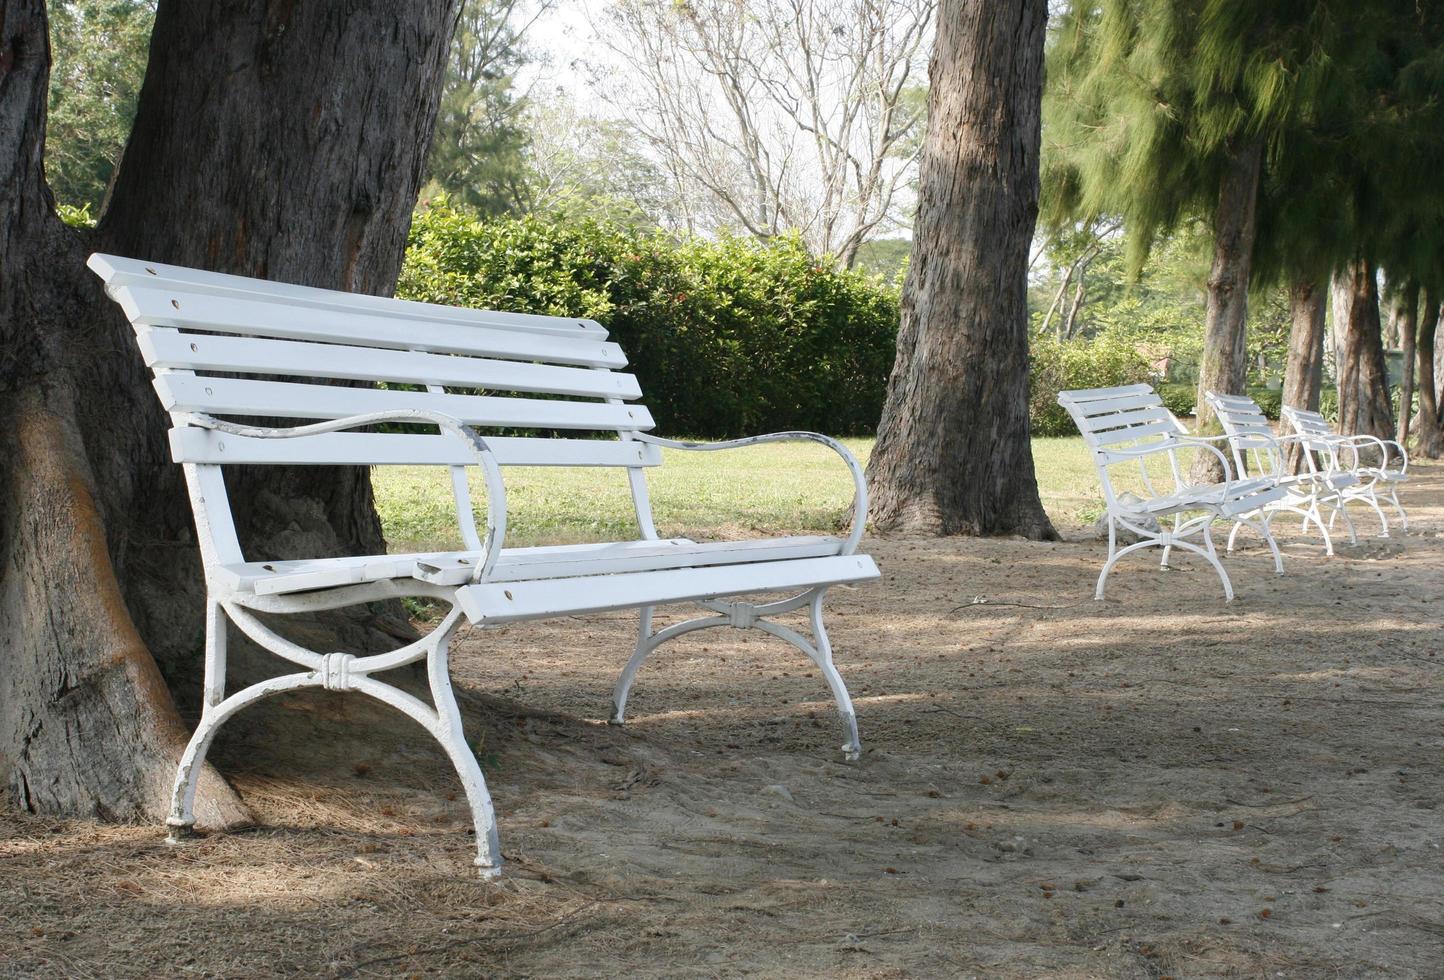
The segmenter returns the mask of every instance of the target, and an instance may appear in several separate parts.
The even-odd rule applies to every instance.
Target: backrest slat
[[[1161,399],[1155,392],[1149,391],[1145,393],[1130,394],[1113,397],[1091,399],[1078,403],[1081,409],[1090,417],[1100,414],[1162,405]]]
[[[1095,445],[1100,447],[1113,445],[1155,435],[1178,434],[1178,425],[1173,420],[1160,420],[1092,434],[1091,438]]]
[[[217,371],[480,388],[497,390],[629,399],[639,398],[641,391],[634,375],[583,368],[477,358],[413,351],[380,351],[370,348],[235,336],[188,334],[169,328],[141,328],[138,341],[147,365],[156,370]]]
[[[1086,417],[1079,421],[1079,429],[1086,433],[1093,433],[1168,420],[1169,416],[1166,409],[1161,404],[1127,411]]]
[[[648,409],[639,405],[467,395],[321,385],[191,375],[187,373],[161,373],[153,382],[167,412],[311,419],[333,419],[384,411],[417,410],[440,412],[469,425],[552,429],[645,430],[654,424]]]
[[[306,308],[260,298],[233,298],[163,289],[127,287],[112,292],[135,326],[171,327],[246,335],[459,354],[592,367],[621,367],[627,362],[618,345],[521,331],[479,327],[462,329],[450,324],[398,321],[381,314]]]
[[[468,447],[455,438],[440,435],[356,432],[330,433],[283,439],[236,436],[190,426],[170,429],[169,439],[176,462],[200,464],[376,465],[436,465],[463,466],[476,462]],[[521,437],[486,437],[486,443],[502,466],[652,467],[662,463],[661,451],[656,446],[634,441]]]
[[[295,305],[327,310],[377,313],[393,319],[538,332],[579,339],[605,340],[607,332],[596,320],[472,309],[330,290],[211,272],[96,253],[90,257],[87,265],[106,281],[107,288],[146,287],[174,288],[229,297],[271,297]]]
[[[1081,403],[1098,399],[1106,399],[1125,395],[1153,393],[1153,389],[1149,384],[1141,384],[1094,389],[1079,389],[1066,391],[1060,394],[1060,399],[1066,395],[1073,403]]]

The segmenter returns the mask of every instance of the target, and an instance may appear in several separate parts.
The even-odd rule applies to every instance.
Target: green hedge
[[[469,212],[442,202],[416,214],[396,295],[422,301],[597,319],[626,351],[662,434],[721,438],[796,427],[843,435],[870,433],[877,423],[894,354],[899,309],[897,292],[866,276],[837,270],[813,258],[796,238],[782,238],[764,245],[737,239],[683,241],[659,231],[641,231],[588,219],[554,220],[535,216],[481,221]]]
[[[1030,415],[1033,435],[1041,436],[1063,436],[1076,434],[1077,429],[1065,410],[1057,404],[1057,395],[1063,390],[1109,387],[1149,381],[1149,363],[1130,344],[1105,339],[1065,341],[1044,337],[1034,337],[1030,351],[1031,366]]]

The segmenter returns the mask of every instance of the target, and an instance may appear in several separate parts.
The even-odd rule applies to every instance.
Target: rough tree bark
[[[82,263],[92,249],[335,288],[385,293],[394,285],[433,123],[455,0],[358,0],[347,5],[161,1],[136,123],[101,223],[91,234],[68,229],[58,221],[41,171],[49,53],[43,0],[0,0],[0,337],[7,360],[0,388],[0,755],[0,774],[22,807],[49,812],[123,818],[159,816],[185,731],[164,678],[187,673],[198,655],[202,633],[201,576],[181,473],[167,458],[165,424],[127,323]],[[258,558],[283,553],[335,554],[383,547],[364,470],[254,470],[233,487],[244,543]],[[212,773],[202,783],[201,822],[215,825],[245,819],[244,807]],[[382,641],[372,622],[336,618],[325,630],[362,649]]]
[[[1416,340],[1417,336],[1420,286],[1418,280],[1411,278],[1395,303],[1391,315],[1398,337],[1403,360],[1397,438],[1401,445],[1406,445],[1409,437],[1414,393]]]
[[[1336,287],[1335,314],[1339,314],[1341,304],[1344,314],[1338,333],[1340,338],[1338,387],[1339,409],[1339,431],[1349,434],[1367,434],[1383,439],[1394,439],[1395,429],[1387,382],[1382,337],[1376,267],[1367,261],[1354,261],[1339,276],[1340,287]]]
[[[871,517],[878,529],[930,534],[1014,532],[1049,540],[1056,535],[1040,503],[1031,453],[1028,405],[1026,270],[1037,210],[1043,44],[1047,12],[1044,0],[946,0],[938,7],[936,40],[930,69],[929,126],[920,166],[921,191],[913,255],[904,288],[897,355],[869,471],[873,489]]]
[[[1414,425],[1416,440],[1415,454],[1429,458],[1438,458],[1444,451],[1444,417],[1441,417],[1435,367],[1436,341],[1440,320],[1440,298],[1433,289],[1426,289],[1424,308],[1419,327],[1416,349],[1418,370],[1419,411]]]
[[[1289,346],[1282,395],[1282,404],[1317,411],[1320,403],[1324,354],[1326,286],[1306,277],[1295,279],[1290,288],[1290,306],[1291,322]],[[1297,444],[1290,444],[1286,453],[1290,472],[1300,472],[1305,462]]]
[[[1218,432],[1218,425],[1204,395],[1210,391],[1228,394],[1244,394],[1247,371],[1247,300],[1257,223],[1257,205],[1261,176],[1263,149],[1261,141],[1253,140],[1231,151],[1220,187],[1214,218],[1214,254],[1208,283],[1205,334],[1200,366],[1197,396],[1196,430],[1203,435]],[[1212,453],[1198,453],[1192,468],[1192,480],[1203,484],[1224,479],[1221,463]]]

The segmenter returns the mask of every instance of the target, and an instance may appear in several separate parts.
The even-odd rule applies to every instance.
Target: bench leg
[[[500,874],[502,860],[493,806],[479,764],[467,743],[449,675],[448,649],[450,638],[460,622],[461,608],[456,605],[435,631],[410,648],[424,651],[434,708],[394,686],[372,678],[369,673],[413,662],[418,656],[403,657],[368,669],[364,660],[381,660],[383,656],[360,659],[341,654],[321,656],[300,651],[321,664],[316,669],[267,679],[224,698],[225,609],[215,604],[221,615],[208,617],[206,699],[201,719],[180,760],[173,790],[168,839],[174,843],[189,837],[195,821],[194,802],[199,776],[210,746],[223,724],[244,708],[267,697],[293,690],[318,687],[335,691],[356,691],[370,696],[406,714],[428,731],[442,746],[460,778],[473,816],[478,852],[475,862],[484,878]],[[229,609],[230,615],[252,639],[284,659],[296,660],[299,648],[275,634],[248,613]]]
[[[1381,524],[1381,531],[1378,537],[1385,538],[1390,537],[1388,520],[1377,500],[1375,492],[1371,489],[1366,492],[1347,497],[1346,500],[1362,501],[1374,511]]]
[[[1242,516],[1236,517],[1227,541],[1226,553],[1231,554],[1234,549],[1236,537],[1239,531],[1246,526],[1256,531],[1270,548],[1275,565],[1276,573],[1282,575],[1284,571],[1281,553],[1271,532],[1272,513],[1267,511],[1256,511],[1258,524],[1253,519]]]
[[[709,608],[719,611],[718,615],[685,621],[652,633],[653,606],[642,607],[638,641],[614,688],[611,724],[623,724],[626,702],[636,675],[650,653],[666,642],[684,634],[713,627],[755,628],[787,641],[803,652],[817,667],[828,683],[844,727],[846,739],[841,748],[845,757],[851,761],[860,758],[861,750],[854,708],[844,682],[833,661],[831,645],[823,622],[822,603],[825,589],[816,589],[789,600],[759,606],[713,601],[706,603]],[[793,610],[808,604],[813,637],[810,641],[794,630],[766,620],[764,616]]]
[[[1115,551],[1112,525],[1110,521],[1110,554],[1099,576],[1095,592],[1095,599],[1103,599],[1107,579],[1113,568],[1121,558],[1131,553],[1152,547],[1161,547],[1165,549],[1180,548],[1199,555],[1212,565],[1219,577],[1224,591],[1226,601],[1232,601],[1234,597],[1231,581],[1219,558],[1212,539],[1211,526],[1215,517],[1201,524],[1204,543],[1202,547],[1182,539],[1170,531],[1166,543],[1162,534],[1151,536]],[[1200,529],[1199,524],[1182,531],[1182,535],[1191,535]],[[1275,545],[1275,560],[1279,560]]]
[[[1389,491],[1386,497],[1391,503],[1393,507],[1398,513],[1402,532],[1407,533],[1408,529],[1407,515],[1399,501],[1397,495],[1397,488],[1391,485]]]

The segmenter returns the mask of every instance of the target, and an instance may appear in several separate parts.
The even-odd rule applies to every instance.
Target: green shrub
[[[1197,404],[1197,388],[1195,384],[1175,383],[1160,385],[1158,390],[1163,403],[1173,414],[1182,418],[1193,415]]]
[[[1266,418],[1277,421],[1280,417],[1282,401],[1282,394],[1281,390],[1258,387],[1260,388],[1249,388],[1247,393],[1259,406]]]
[[[1129,343],[1106,339],[1063,341],[1035,336],[1030,350],[1031,364],[1030,416],[1033,435],[1060,436],[1076,433],[1076,428],[1067,413],[1057,403],[1058,393],[1065,390],[1108,387],[1149,381],[1149,362]]]
[[[840,435],[871,433],[877,424],[894,353],[899,312],[897,291],[863,275],[840,271],[810,255],[798,239],[786,237],[764,244],[736,239],[678,239],[659,231],[642,231],[589,218],[563,221],[534,216],[481,221],[470,212],[441,201],[417,212],[397,293],[402,298],[482,308],[592,318],[603,324],[628,354],[660,433],[721,438],[800,427]]]

